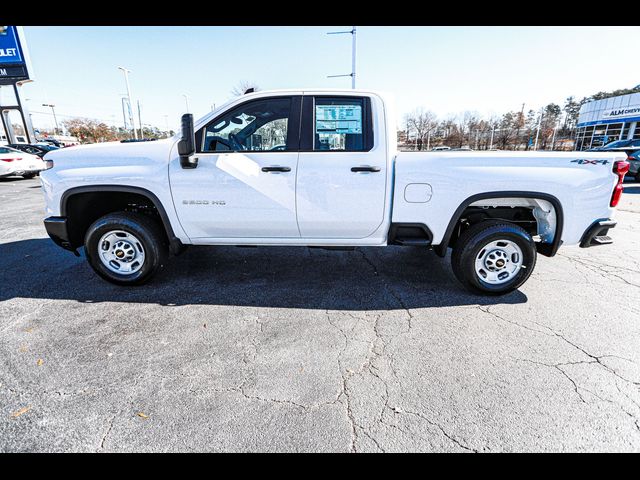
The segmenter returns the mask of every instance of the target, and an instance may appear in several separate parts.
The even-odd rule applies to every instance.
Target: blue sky
[[[164,128],[167,114],[170,128],[176,128],[185,109],[183,94],[188,94],[190,107],[196,117],[229,99],[231,89],[241,80],[254,81],[263,89],[311,87],[350,88],[350,77],[326,79],[327,75],[349,73],[351,66],[351,37],[347,35],[326,35],[327,31],[348,30],[351,26],[299,27],[27,27],[25,31],[36,80],[22,88],[33,112],[47,112],[41,103],[54,103],[60,120],[74,115],[98,118],[110,124],[122,124],[121,96],[126,90],[123,76],[116,66],[121,65],[132,70],[130,79],[133,97],[141,101],[143,122]],[[633,45],[640,45],[640,27],[358,27],[358,87],[384,90],[395,94],[399,115],[422,106],[444,118],[468,110],[484,115],[525,108],[538,108],[550,102],[562,103],[569,94],[579,97],[601,91],[640,85],[640,76]],[[50,115],[33,113],[35,126],[49,127],[54,124]]]

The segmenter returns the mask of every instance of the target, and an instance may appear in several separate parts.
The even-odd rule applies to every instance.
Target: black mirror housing
[[[196,168],[198,162],[197,158],[190,158],[195,152],[195,136],[193,118],[192,114],[187,113],[182,116],[181,121],[181,129],[182,135],[177,147],[180,158],[180,161],[182,168]]]

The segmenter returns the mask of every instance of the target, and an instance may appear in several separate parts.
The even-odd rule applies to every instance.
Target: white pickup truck
[[[45,156],[49,169],[41,174],[47,217],[44,221],[49,236],[59,245],[75,253],[83,245],[88,262],[98,275],[118,285],[144,284],[162,267],[169,253],[178,254],[188,245],[239,245],[343,247],[400,245],[432,249],[443,258],[450,247],[453,271],[462,284],[475,293],[503,294],[521,286],[534,270],[537,253],[553,257],[561,244],[585,247],[612,243],[607,231],[616,225],[612,218],[622,191],[622,180],[629,166],[624,153],[564,152],[397,152],[394,105],[385,94],[358,90],[290,90],[249,93],[232,100],[194,123],[191,114],[182,116],[182,132],[173,138],[151,142],[98,144],[50,152]]]

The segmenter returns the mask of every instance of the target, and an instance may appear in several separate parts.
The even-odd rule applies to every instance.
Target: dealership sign
[[[0,85],[6,85],[30,79],[30,64],[21,27],[11,26],[0,26]]]
[[[640,108],[624,108],[622,109],[616,109],[604,112],[602,116],[603,119],[607,119],[622,118],[630,116],[636,116],[640,114]]]

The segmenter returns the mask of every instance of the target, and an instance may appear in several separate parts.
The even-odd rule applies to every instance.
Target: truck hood
[[[56,167],[94,167],[104,165],[133,165],[161,160],[168,161],[169,152],[176,141],[174,137],[166,139],[144,142],[108,142],[62,148],[49,152],[45,156],[45,160],[53,160]]]

